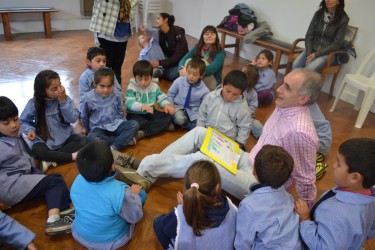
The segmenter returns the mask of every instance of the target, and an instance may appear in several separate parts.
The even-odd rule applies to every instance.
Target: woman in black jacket
[[[335,50],[340,49],[343,43],[349,20],[348,16],[344,10],[345,4],[344,0],[322,0],[319,8],[314,15],[306,34],[305,49],[293,63],[293,68],[306,68],[320,72],[324,65],[328,53]]]
[[[185,31],[183,28],[174,25],[175,20],[174,16],[167,13],[160,13],[155,23],[158,30],[152,28],[147,30],[147,32],[151,33],[155,40],[157,40],[166,58],[162,60],[156,61],[150,61],[150,62],[154,68],[159,68],[163,74],[162,77],[170,81],[174,81],[179,75],[178,68],[178,64],[180,61],[188,51],[188,44],[185,35]],[[140,28],[141,32],[145,32],[146,28],[143,24]],[[155,76],[155,72],[153,77],[158,77],[160,76]]]

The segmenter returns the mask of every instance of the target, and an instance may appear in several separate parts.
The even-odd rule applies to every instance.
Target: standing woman
[[[321,0],[320,7],[313,17],[306,34],[305,49],[293,63],[293,69],[298,68],[306,68],[320,72],[324,65],[328,53],[338,49],[342,46],[349,21],[349,17],[344,10],[345,4],[345,0]]]
[[[138,0],[95,0],[93,8],[93,12],[89,30],[93,32],[96,40],[100,47],[105,50],[107,57],[107,67],[112,68],[120,85],[121,85],[121,68],[123,63],[127,45],[127,42],[131,34],[130,20],[132,20],[131,11],[138,2]]]
[[[202,58],[206,63],[207,66],[205,71],[205,75],[203,79],[204,82],[211,92],[214,88],[221,83],[222,73],[225,56],[224,50],[221,47],[219,40],[218,32],[214,26],[208,25],[203,30],[197,45],[188,52],[182,59],[179,63],[179,72],[180,76],[184,76],[187,74],[186,69],[186,65],[188,60],[194,57]]]
[[[174,25],[175,20],[174,16],[167,13],[160,13],[155,23],[158,29],[158,33],[155,29],[147,29],[148,32],[151,33],[155,40],[158,41],[161,48],[166,58],[166,59],[155,61],[150,61],[154,69],[157,68],[161,69],[163,73],[162,77],[170,81],[174,81],[179,75],[178,69],[178,65],[180,61],[188,51],[188,46],[187,41],[185,35],[185,31],[183,28]],[[141,26],[141,31],[145,31],[146,29],[144,25]]]

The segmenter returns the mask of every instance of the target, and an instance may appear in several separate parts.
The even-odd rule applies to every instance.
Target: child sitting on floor
[[[197,122],[197,126],[206,127],[212,127],[239,143],[242,148],[245,146],[250,133],[252,121],[250,109],[242,93],[248,88],[248,82],[246,74],[239,70],[232,70],[224,77],[222,86],[211,92],[204,98],[199,110],[199,116]]]
[[[128,111],[127,119],[137,121],[140,125],[140,130],[136,138],[138,140],[144,137],[147,137],[155,135],[169,128],[171,124],[171,117],[175,112],[175,108],[170,104],[166,95],[162,92],[157,84],[152,81],[153,68],[150,62],[144,60],[140,60],[135,63],[133,67],[133,72],[134,78],[131,79],[127,89],[125,98],[126,100],[126,107]],[[164,109],[164,113],[155,109],[155,103],[157,102],[160,108]]]
[[[113,156],[109,146],[103,140],[94,140],[89,143],[78,153],[77,160],[77,166],[79,173],[72,185],[71,192],[72,201],[76,209],[76,218],[72,226],[72,234],[75,240],[89,249],[118,249],[127,243],[133,235],[135,223],[139,221],[143,216],[142,207],[146,199],[146,193],[142,189],[140,185],[132,185],[130,188],[127,184],[113,179],[116,174]]]
[[[1,238],[0,248],[2,243],[10,244],[18,249],[37,250],[36,245],[32,242],[35,238],[35,234],[31,231],[20,224],[7,215],[0,211],[0,240]],[[0,209],[1,211],[1,203],[0,205]]]
[[[274,88],[276,81],[276,77],[275,73],[272,68],[273,59],[273,55],[271,51],[267,49],[265,49],[258,53],[257,59],[252,62],[252,64],[257,66],[260,77],[255,87],[258,96],[258,100],[259,104],[264,104],[266,105],[272,103],[274,98],[274,92],[275,92]]]
[[[236,230],[235,249],[271,249],[275,248],[284,249],[293,249],[298,250],[302,249],[298,231],[299,216],[293,211],[294,207],[294,199],[283,187],[284,183],[288,180],[292,173],[294,164],[293,159],[282,147],[271,145],[265,145],[257,154],[255,158],[253,172],[260,184],[253,185],[251,188],[252,194],[247,196],[241,202],[238,211]]]
[[[87,138],[81,135],[75,134],[71,123],[76,122],[79,116],[79,112],[71,98],[66,93],[64,86],[61,84],[59,75],[55,72],[51,70],[43,70],[36,76],[34,84],[34,97],[28,101],[20,117],[22,128],[22,133],[27,137],[32,151],[36,159],[41,160],[41,169],[45,172],[50,167],[56,167],[58,163],[70,162],[75,160],[78,150],[84,146],[87,142]]]
[[[248,87],[243,93],[244,97],[245,97],[249,107],[253,120],[251,130],[251,132],[256,139],[258,139],[259,138],[261,134],[263,129],[263,125],[259,122],[261,121],[255,119],[255,111],[258,107],[258,99],[256,90],[254,88],[259,79],[259,75],[258,71],[255,66],[251,64],[248,64],[241,67],[241,71],[242,71],[247,75],[248,81]]]
[[[74,218],[74,208],[70,208],[70,198],[69,191],[62,176],[59,174],[44,175],[40,170],[35,167],[31,151],[20,133],[20,122],[18,116],[18,110],[14,103],[5,96],[0,96],[0,191],[0,207],[4,208],[8,208],[17,204],[44,197],[47,204],[48,216],[45,232],[50,235],[65,234],[70,233],[71,228],[71,224]]]
[[[142,34],[138,37],[139,45],[140,45],[142,49],[139,55],[139,59],[137,60],[146,60],[150,62],[153,61],[157,61],[166,59],[166,58],[160,46],[156,40],[152,37],[153,36],[146,33],[148,32],[144,32],[144,34]],[[153,70],[153,78],[158,78],[162,76],[164,72],[162,67],[158,67]]]
[[[235,228],[237,209],[230,199],[221,194],[221,180],[220,175],[215,165],[208,161],[197,161],[187,170],[184,180],[184,193],[178,192],[177,196],[178,206],[172,211],[167,214],[159,216],[154,220],[153,227],[157,237],[164,249],[216,249],[229,250],[233,249],[233,244],[235,236]]]
[[[193,129],[196,125],[200,106],[204,98],[210,91],[202,80],[205,70],[206,66],[205,62],[201,59],[197,58],[193,58],[188,62],[186,72],[186,76],[182,76],[178,78],[174,81],[167,94],[169,101],[173,104],[176,109],[176,113],[172,117],[173,123],[189,130]]]
[[[128,120],[123,116],[122,100],[118,95],[114,93],[114,72],[108,68],[100,68],[95,72],[94,79],[94,89],[90,90],[83,98],[81,109],[81,116],[82,122],[86,130],[89,132],[88,137],[89,140],[96,138],[102,139],[108,143],[113,150],[121,150],[125,148],[133,138],[139,129],[139,125],[136,121]]]
[[[364,138],[354,138],[346,141],[339,146],[337,157],[337,161],[334,165],[333,176],[337,186],[323,194],[320,199],[310,210],[304,200],[300,199],[295,202],[295,210],[300,216],[300,222],[299,231],[302,239],[309,249],[361,249],[365,243],[366,240],[375,237],[375,170],[374,166],[375,158],[375,140]]]

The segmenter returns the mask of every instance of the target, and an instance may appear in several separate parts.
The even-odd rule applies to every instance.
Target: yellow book
[[[201,147],[199,150],[228,170],[235,175],[237,172],[237,165],[240,157],[239,152],[239,144],[227,136],[211,127],[209,127],[205,136],[205,138]]]

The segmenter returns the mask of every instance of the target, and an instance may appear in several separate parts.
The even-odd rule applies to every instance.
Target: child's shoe
[[[57,163],[55,162],[41,161],[40,165],[40,169],[45,173],[48,169],[49,167],[53,167],[53,168],[57,166]]]
[[[167,128],[167,131],[174,131],[175,129],[175,127],[173,123],[171,122]]]
[[[140,131],[137,131],[136,135],[133,137],[137,140],[135,141],[138,141],[144,138],[145,136],[145,134],[143,130],[138,130]]]
[[[317,164],[316,162],[316,178],[317,180],[323,177],[323,176],[326,172],[328,168],[328,164],[322,162],[318,162]]]
[[[131,145],[136,145],[137,141],[138,140],[134,137],[131,137],[133,138],[129,141],[128,145],[133,146]]]
[[[112,150],[112,152],[114,160],[115,165],[119,165],[123,167],[124,168],[133,168],[131,169],[137,170],[141,160],[136,158],[132,156],[132,152],[130,152],[130,155],[127,155],[120,152],[116,150]]]
[[[325,161],[324,160],[324,155],[318,152],[316,155],[316,161],[317,163]]]
[[[74,220],[72,220],[66,216],[61,216],[60,219],[54,222],[46,223],[46,227],[45,230],[46,234],[51,235],[55,235],[66,234],[71,233],[71,225],[73,221]]]
[[[149,189],[152,183],[148,178],[141,176],[135,170],[131,168],[125,168],[121,166],[117,165],[115,165],[116,170],[117,174],[117,179],[124,182],[128,184],[128,185],[137,184],[141,185],[143,189],[147,192]]]
[[[164,73],[164,72],[163,68],[159,66],[158,68],[154,69],[153,74],[153,78],[160,78]]]
[[[63,217],[67,217],[71,219],[73,221],[75,218],[75,208],[73,207],[71,207],[65,210],[60,212],[60,216]]]

